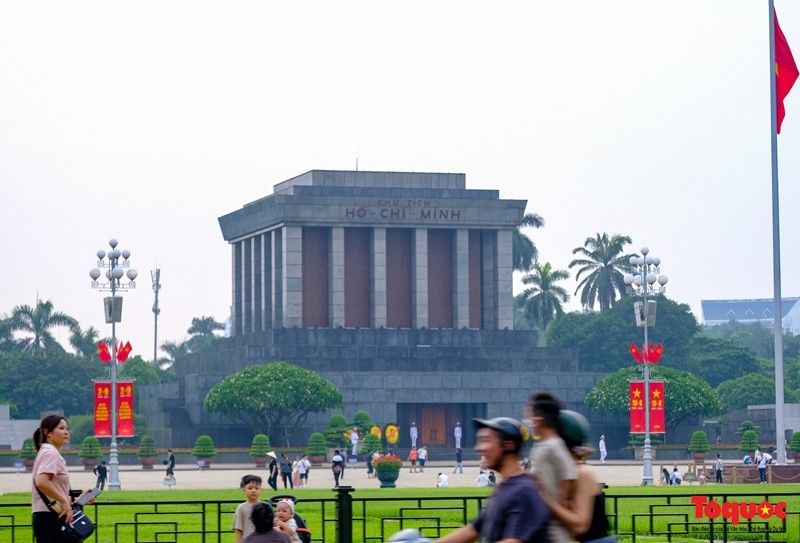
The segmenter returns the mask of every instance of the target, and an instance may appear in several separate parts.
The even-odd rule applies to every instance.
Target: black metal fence
[[[625,541],[708,541],[721,542],[760,541],[800,543],[800,488],[781,484],[781,491],[728,494],[706,492],[713,487],[701,488],[693,495],[656,490],[644,495],[617,494],[612,489],[606,495],[606,509],[613,530]],[[297,508],[311,530],[313,541],[331,543],[381,543],[396,531],[407,528],[418,528],[427,538],[436,539],[473,519],[486,499],[481,497],[357,498],[349,487],[341,487],[335,496],[328,499],[302,499]],[[87,507],[88,514],[99,526],[88,541],[96,543],[233,543],[235,539],[232,530],[233,514],[240,500],[211,501],[101,502]],[[14,504],[0,504],[0,543],[32,543],[30,503]]]

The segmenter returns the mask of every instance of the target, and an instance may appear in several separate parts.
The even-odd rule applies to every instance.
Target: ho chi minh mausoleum
[[[345,395],[345,417],[365,409],[379,425],[396,421],[402,429],[400,447],[407,447],[410,422],[417,422],[421,442],[431,447],[454,447],[453,427],[474,417],[521,416],[523,404],[533,391],[553,390],[572,408],[581,408],[584,395],[602,375],[578,372],[576,350],[538,348],[536,332],[513,330],[512,266],[512,234],[523,216],[527,201],[501,199],[497,190],[467,190],[465,174],[314,170],[275,185],[273,193],[219,218],[223,238],[230,244],[232,273],[232,337],[219,341],[214,352],[190,356],[176,364],[177,382],[142,389],[151,429],[159,443],[190,447],[198,434],[210,433],[218,446],[245,446],[253,439],[250,430],[225,418],[203,412],[201,405],[206,392],[224,377],[251,365],[281,360],[313,370],[333,382]],[[292,437],[293,444],[304,445],[310,432],[323,430],[331,413],[311,417],[301,433]],[[464,447],[474,443],[469,426],[465,424]]]

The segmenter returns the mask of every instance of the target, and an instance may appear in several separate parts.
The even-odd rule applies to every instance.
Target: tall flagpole
[[[774,290],[773,311],[773,322],[775,369],[775,409],[777,453],[777,463],[786,464],[784,417],[784,371],[783,366],[781,270],[780,247],[780,219],[777,144],[777,98],[775,52],[775,23],[774,0],[769,0],[769,14],[770,104],[772,200],[773,267],[773,286]]]

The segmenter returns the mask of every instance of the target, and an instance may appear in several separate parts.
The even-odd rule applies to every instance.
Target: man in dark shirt
[[[102,461],[100,465],[96,466],[92,472],[97,476],[96,488],[99,488],[100,490],[104,490],[105,485],[107,478],[107,466],[105,461]]]
[[[489,420],[474,419],[477,435],[476,452],[486,457],[488,468],[500,473],[502,480],[482,511],[472,523],[457,530],[440,539],[438,543],[470,543],[477,540],[483,543],[529,543],[546,541],[547,523],[550,517],[549,511],[541,498],[532,478],[522,470],[517,459],[522,443],[522,424],[514,419],[502,417]]]

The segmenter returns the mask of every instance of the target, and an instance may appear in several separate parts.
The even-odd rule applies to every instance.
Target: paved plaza
[[[237,488],[242,476],[250,473],[257,474],[266,479],[267,471],[244,464],[214,464],[210,470],[191,469],[187,466],[176,466],[176,488],[187,489],[206,489]],[[463,474],[453,474],[453,464],[441,462],[430,462],[423,473],[409,473],[407,467],[402,471],[396,485],[402,488],[425,487],[435,487],[438,472],[448,473],[450,487],[475,487],[479,469],[474,465],[465,466]],[[605,464],[592,463],[600,480],[611,486],[638,486],[642,479],[642,465],[629,462],[609,462]],[[164,484],[164,469],[144,470],[137,466],[121,466],[120,479],[123,490],[141,490],[168,489]],[[31,487],[31,473],[17,472],[12,468],[3,468],[0,472],[0,493],[29,492]],[[379,480],[367,477],[365,464],[360,463],[345,470],[342,484],[361,489],[379,488]],[[329,467],[312,468],[309,477],[309,488],[320,489],[332,489],[333,477]],[[84,471],[79,467],[73,466],[69,469],[72,488],[89,488],[94,486],[96,478],[91,472]],[[298,496],[302,496],[302,489],[297,489]],[[265,495],[269,495],[269,490],[264,490]]]

